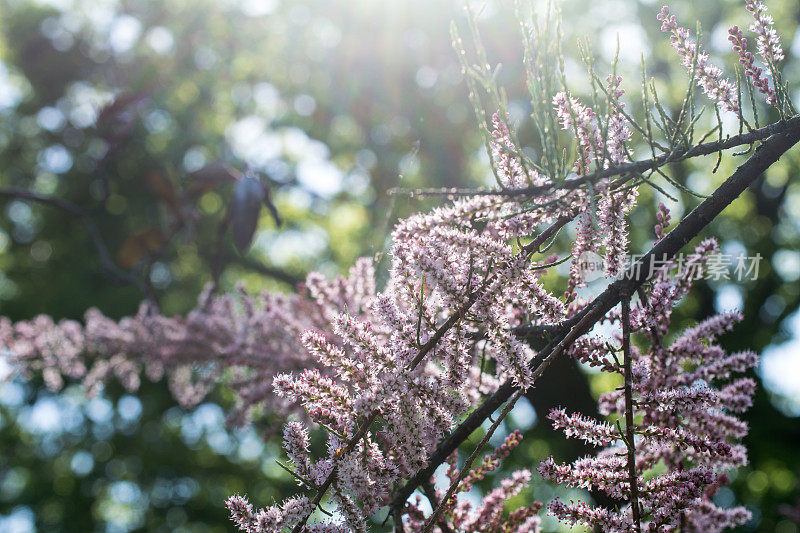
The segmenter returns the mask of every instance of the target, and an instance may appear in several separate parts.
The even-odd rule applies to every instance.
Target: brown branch
[[[440,502],[436,495],[435,486],[428,480],[421,486],[433,509],[439,508]],[[439,526],[443,533],[453,533],[452,529],[444,519],[440,519],[437,524]]]
[[[403,510],[398,508],[393,510],[393,514],[392,515],[394,523],[393,528],[394,533],[405,533],[405,528],[402,520]]]
[[[32,201],[59,209],[78,218],[86,229],[99,257],[102,268],[106,275],[116,282],[135,285],[149,301],[155,303],[156,299],[150,287],[141,279],[131,273],[120,268],[113,260],[106,244],[97,226],[92,219],[87,210],[78,205],[63,199],[39,193],[25,189],[9,187],[0,189],[0,197],[12,198]]]
[[[623,293],[621,301],[622,338],[624,377],[625,421],[625,443],[627,447],[627,463],[630,491],[630,499],[634,529],[637,533],[641,531],[641,521],[638,496],[638,477],[636,469],[636,454],[634,436],[634,423],[633,410],[631,356],[630,339],[630,293]]]
[[[518,197],[537,196],[556,190],[572,190],[582,187],[588,182],[595,182],[602,178],[631,174],[635,175],[694,157],[715,154],[728,149],[761,141],[773,135],[790,132],[800,126],[800,115],[789,119],[777,122],[765,127],[721,140],[699,144],[690,148],[679,148],[667,153],[649,159],[630,162],[600,170],[580,177],[567,179],[559,184],[555,183],[548,185],[496,190],[484,189],[420,189],[410,190],[395,188],[388,192],[393,195],[409,195],[414,197],[433,196],[461,197],[490,196]],[[624,183],[629,177],[619,180],[618,185]]]
[[[263,263],[253,258],[245,256],[236,257],[234,255],[230,261],[246,269],[282,282],[294,287],[305,280],[305,276],[297,275]]]
[[[800,141],[800,120],[796,117],[788,121],[779,122],[767,128],[782,132],[770,137],[722,184],[677,225],[672,231],[661,240],[642,258],[633,265],[626,276],[612,284],[580,313],[565,322],[553,341],[539,353],[547,354],[533,373],[534,379],[539,377],[544,370],[557,355],[563,352],[565,341],[569,342],[586,333],[609,311],[620,302],[622,291],[631,294],[655,272],[658,260],[674,257],[680,249],[699,234],[701,230],[788,150]],[[513,394],[516,388],[510,380],[505,382],[444,439],[430,457],[427,466],[416,473],[395,495],[392,505],[404,502],[423,481],[429,479],[439,465],[501,405]],[[530,364],[536,364],[537,358]]]
[[[439,505],[437,506],[425,525],[423,533],[429,533],[432,529],[437,520],[439,515],[446,504],[453,496],[458,487],[469,472],[472,464],[479,454],[482,449],[492,436],[499,425],[513,408],[519,398],[523,394],[523,389],[517,389],[506,406],[467,459],[456,479],[452,482]]]
[[[518,337],[533,342],[547,341],[551,339],[556,335],[562,332],[563,328],[563,324],[538,324],[536,325],[517,326],[512,329],[513,333]],[[486,332],[477,331],[468,333],[468,338],[473,341],[482,340],[487,338]]]
[[[369,428],[379,414],[378,411],[373,411],[359,428],[344,448],[340,448],[334,455],[334,458],[343,456],[351,453],[360,439],[365,436]],[[318,507],[322,499],[334,481],[338,470],[338,465],[334,463],[332,470],[317,490],[317,494],[312,502],[312,511]],[[311,514],[311,512],[302,519],[298,523],[293,530],[293,533],[300,533],[302,530]]]

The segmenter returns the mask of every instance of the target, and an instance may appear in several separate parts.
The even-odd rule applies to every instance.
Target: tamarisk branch
[[[585,186],[587,182],[594,183],[603,178],[618,176],[635,175],[673,163],[700,156],[716,154],[721,151],[762,141],[772,136],[793,131],[800,126],[800,116],[795,116],[749,132],[716,141],[703,143],[691,147],[677,148],[670,152],[648,159],[619,164],[579,177],[566,179],[560,184],[555,183],[542,186],[535,186],[494,190],[484,189],[459,189],[455,188],[406,190],[398,188],[390,190],[391,195],[409,195],[414,197],[435,196],[458,197],[491,196],[514,197],[534,197],[555,190],[573,190]],[[619,186],[630,178],[626,177],[618,181]]]
[[[704,228],[786,152],[800,141],[800,116],[761,129],[776,132],[766,139],[742,165],[706,199],[694,209],[641,259],[631,266],[626,276],[612,284],[580,313],[563,324],[553,336],[554,340],[540,352],[543,356],[531,362],[535,369],[532,376],[535,380],[570,343],[587,332],[621,301],[623,294],[632,294],[647,280],[657,260],[672,258]],[[493,412],[513,395],[517,388],[511,380],[505,382],[444,439],[430,457],[427,466],[415,474],[396,494],[390,506],[395,507],[402,505],[420,484],[429,479],[439,465],[443,463]]]

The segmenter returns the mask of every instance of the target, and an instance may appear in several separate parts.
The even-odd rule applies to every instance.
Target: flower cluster
[[[534,169],[527,168],[522,165],[521,160],[515,152],[514,144],[507,126],[507,122],[510,117],[506,115],[506,121],[502,120],[499,113],[495,113],[492,117],[492,140],[490,144],[491,154],[499,176],[502,180],[504,186],[511,188],[521,188],[527,185],[541,186],[546,184],[548,180]]]
[[[664,6],[656,18],[662,22],[661,31],[672,34],[670,38],[672,46],[678,53],[681,62],[694,77],[707,96],[724,107],[727,111],[738,112],[739,104],[735,84],[722,76],[722,69],[710,63],[708,53],[698,48],[697,44],[692,38],[689,30],[680,26],[675,15],[671,14],[669,7]]]
[[[583,105],[577,98],[571,97],[562,91],[553,96],[553,102],[559,120],[564,130],[572,130],[578,142],[577,148],[579,157],[574,166],[575,171],[584,174],[588,173],[593,161],[602,156],[602,139],[596,123],[596,113],[591,107]]]
[[[609,75],[606,80],[609,110],[607,120],[601,124],[592,108],[583,104],[576,98],[570,97],[563,91],[554,96],[553,101],[557,116],[564,130],[572,131],[578,143],[578,157],[573,169],[582,174],[588,174],[592,161],[596,161],[599,168],[606,168],[629,161],[627,145],[632,135],[628,121],[623,112],[625,104],[620,100],[626,92],[620,87],[622,80],[620,76]],[[570,272],[570,284],[566,293],[572,297],[573,290],[583,284],[578,261],[583,253],[593,251],[599,243],[605,250],[606,261],[610,275],[616,275],[622,266],[623,258],[627,252],[628,236],[626,216],[635,205],[637,194],[636,188],[612,188],[606,180],[600,180],[594,185],[601,196],[598,207],[597,229],[594,224],[594,213],[587,209],[579,219],[577,235],[572,248],[573,259]]]
[[[709,63],[707,52],[698,49],[688,30],[678,25],[676,16],[671,14],[668,7],[664,6],[657,17],[662,23],[661,30],[671,33],[671,43],[680,56],[682,64],[692,73],[708,97],[722,105],[726,110],[739,112],[739,104],[735,85],[722,75],[722,69]],[[753,16],[754,21],[749,28],[756,36],[757,50],[769,72],[777,78],[778,64],[785,58],[779,35],[775,29],[772,16],[768,14],[767,8],[763,0],[745,0],[746,8]],[[775,79],[772,87],[768,77],[763,75],[764,69],[755,65],[755,57],[748,47],[748,43],[741,29],[735,25],[728,30],[728,38],[742,65],[753,84],[764,96],[768,104],[776,104]]]
[[[729,29],[729,40],[739,57],[739,62],[743,65],[745,72],[750,78],[753,84],[765,97],[767,103],[772,104],[775,100],[775,92],[770,86],[768,79],[762,75],[763,69],[755,66],[755,57],[748,49],[747,44],[747,40],[738,26],[734,26]]]
[[[525,468],[512,473],[510,477],[502,480],[500,486],[486,493],[478,506],[474,506],[468,499],[459,499],[454,496],[442,504],[442,511],[440,515],[440,524],[435,524],[433,531],[447,531],[504,532],[538,533],[542,521],[537,515],[542,505],[537,501],[507,514],[503,512],[504,506],[509,499],[519,493],[527,487],[531,479],[531,472]],[[518,432],[512,432],[493,453],[485,456],[481,465],[469,471],[458,487],[458,493],[468,492],[474,484],[496,469],[499,465],[521,441],[523,436]],[[405,511],[409,514],[408,526],[412,532],[423,531],[428,519],[421,507],[422,497],[416,497],[414,501],[408,503]],[[459,471],[457,467],[457,455],[453,454],[449,459],[446,477],[450,484],[457,482]],[[426,495],[431,506],[436,507],[445,495],[443,491],[436,489],[431,482]]]
[[[749,29],[757,35],[757,51],[767,64],[776,67],[778,63],[784,59],[784,53],[780,41],[780,36],[774,28],[772,16],[767,13],[767,7],[762,0],[746,0],[746,9],[751,12],[754,20]]]
[[[629,442],[620,427],[556,409],[549,414],[554,426],[567,435],[604,448],[595,456],[582,458],[570,464],[558,464],[550,458],[540,464],[539,471],[544,477],[569,486],[602,491],[615,500],[631,502],[632,490],[626,451],[634,449],[641,523],[637,525],[631,504],[617,511],[592,507],[582,502],[552,501],[548,507],[550,513],[569,523],[577,523],[607,531],[629,531],[641,526],[641,530],[658,531],[682,527],[700,531],[717,531],[740,524],[750,518],[745,508],[720,509],[710,499],[728,479],[723,471],[746,464],[746,449],[739,443],[747,431],[747,425],[734,415],[750,408],[755,386],[753,379],[735,376],[755,366],[758,358],[751,352],[728,354],[714,341],[742,317],[737,313],[718,315],[686,330],[668,346],[662,343],[668,327],[672,308],[691,286],[691,278],[668,279],[662,272],[656,279],[651,291],[630,310],[630,330],[643,338],[642,345],[631,349],[631,382],[633,405],[627,406],[624,391],[619,389],[603,394],[599,401],[601,413],[625,419],[626,408],[632,410],[634,442]],[[583,363],[606,372],[624,372],[615,347],[599,337],[583,337],[570,351]],[[691,261],[703,262],[715,249],[714,241],[707,241],[699,245]],[[619,313],[611,313],[612,321],[619,323],[624,317]]]
[[[562,465],[549,458],[538,466],[542,476],[570,486],[604,491],[615,500],[637,500],[639,505],[613,510],[554,500],[547,508],[564,521],[628,532],[642,521],[651,530],[685,527],[710,531],[745,521],[745,509],[718,509],[710,498],[727,480],[722,470],[745,464],[746,453],[740,442],[748,427],[734,415],[749,408],[755,382],[737,375],[756,365],[754,353],[727,354],[715,340],[739,318],[735,313],[706,320],[665,345],[672,310],[691,287],[692,264],[702,264],[717,245],[705,240],[686,261],[685,275],[667,277],[671,264],[665,262],[630,312],[612,311],[603,317],[644,339],[620,362],[613,344],[589,334],[576,338],[571,327],[588,315],[575,290],[582,284],[577,261],[583,253],[602,249],[611,275],[618,273],[629,244],[627,215],[637,202],[636,173],[611,168],[628,163],[633,124],[627,119],[620,76],[606,78],[607,109],[593,109],[565,91],[553,96],[549,119],[572,133],[577,144],[577,160],[548,166],[581,175],[567,181],[525,158],[509,132],[508,115],[494,115],[489,148],[501,191],[469,196],[398,222],[392,234],[389,278],[379,290],[371,260],[358,260],[348,275],[329,280],[312,273],[294,295],[203,294],[196,309],[184,317],[166,318],[145,305],[136,316],[116,322],[90,310],[84,325],[42,317],[16,324],[0,318],[0,347],[24,373],[41,372],[49,386],[60,389],[65,378],[82,380],[90,392],[115,375],[132,391],[143,373],[153,380],[166,376],[176,397],[186,406],[194,405],[219,381],[233,390],[238,402],[230,419],[241,424],[261,410],[286,418],[282,443],[292,471],[304,493],[258,510],[242,495],[233,496],[226,502],[236,526],[244,532],[310,531],[321,532],[366,531],[368,518],[392,501],[392,492],[425,467],[432,453],[472,407],[502,386],[527,390],[555,351],[540,355],[518,331],[538,327],[562,334],[558,347],[589,366],[625,375],[626,387],[601,396],[601,413],[627,417],[626,429],[559,409],[548,416],[568,436],[605,448],[595,456]],[[532,476],[528,470],[515,471],[477,505],[458,497],[495,469],[522,437],[515,432],[479,466],[465,474],[456,468],[457,455],[450,459],[449,491],[439,491],[430,479],[424,494],[435,513],[426,517],[421,498],[393,506],[398,529],[454,531],[538,531],[538,503],[507,513],[503,509],[508,499],[524,490]],[[735,89],[665,6],[658,16],[685,66],[710,98],[729,111],[739,111]],[[542,256],[549,240],[573,220],[578,230],[570,251],[573,261],[565,294],[561,298],[545,288],[541,279],[555,259]],[[761,54],[771,66],[783,56],[762,2],[749,0]],[[775,94],[746,51],[746,41],[738,30],[730,35],[754,83],[773,100]],[[656,238],[662,241],[672,219],[662,203],[657,214]],[[315,457],[309,444],[311,430],[326,434],[326,450]],[[323,500],[337,509],[329,520],[316,514]]]
[[[627,144],[631,136],[631,132],[623,112],[625,105],[621,100],[626,92],[621,88],[622,76],[609,75],[606,80],[606,90],[610,107],[606,123],[601,125],[594,109],[581,103],[578,99],[570,96],[565,92],[559,92],[552,99],[559,122],[564,130],[572,130],[578,142],[578,158],[574,166],[575,171],[582,174],[588,173],[592,162],[599,161],[601,169],[628,161]]]
[[[272,382],[276,373],[306,368],[314,364],[300,343],[302,331],[327,324],[327,318],[343,308],[360,309],[375,293],[372,261],[361,259],[351,270],[349,277],[328,281],[318,274],[312,274],[297,294],[290,295],[265,293],[252,297],[241,292],[223,295],[201,294],[197,307],[185,317],[165,317],[144,303],[136,315],[115,322],[93,308],[86,313],[84,325],[68,319],[57,323],[45,315],[14,324],[0,316],[0,348],[9,354],[10,360],[25,376],[40,371],[48,387],[54,390],[62,388],[65,377],[82,381],[87,391],[93,395],[110,377],[116,377],[130,392],[138,388],[142,374],[155,381],[166,375],[173,395],[185,407],[195,406],[221,378],[236,394],[237,404],[228,418],[238,426],[247,422],[253,409],[268,408],[279,416],[296,409],[274,395]]]
[[[760,0],[746,0],[746,9],[752,13],[754,20],[749,29],[756,34],[757,51],[770,72],[776,77],[773,84],[777,81],[777,64],[784,59],[784,54],[777,31],[773,28],[773,19],[767,12],[767,6]],[[748,50],[747,41],[738,25],[729,29],[729,39],[738,55],[740,63],[744,66],[745,72],[751,80],[753,84],[765,97],[768,104],[776,104],[776,94],[767,77],[762,75],[763,69],[755,66],[755,56]]]
[[[294,524],[313,510],[310,500],[304,496],[290,498],[278,505],[256,511],[246,497],[235,495],[226,500],[226,505],[231,513],[232,519],[240,530],[249,533],[262,533],[281,532],[285,526]],[[347,533],[348,530],[340,526],[326,524],[307,529],[309,532],[320,533]]]

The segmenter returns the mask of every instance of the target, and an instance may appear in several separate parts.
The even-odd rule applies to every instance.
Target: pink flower
[[[747,49],[747,42],[738,26],[733,26],[729,31],[729,40],[732,44],[739,57],[739,62],[744,66],[745,72],[750,78],[755,86],[765,97],[767,103],[771,104],[775,103],[775,92],[770,86],[768,79],[762,76],[762,69],[755,66],[753,54]]]
[[[757,36],[757,52],[761,55],[765,62],[776,67],[778,63],[784,59],[784,53],[780,41],[780,36],[774,28],[773,17],[768,14],[766,4],[761,0],[745,0],[747,10],[751,12],[755,22],[749,27]]]
[[[694,65],[694,78],[709,98],[720,104],[727,110],[733,112],[738,112],[739,106],[735,84],[726,78],[722,77],[722,70],[710,63],[708,54],[704,51],[697,48],[697,44],[691,37],[689,30],[679,26],[675,15],[671,15],[669,7],[664,6],[657,16],[658,20],[662,21],[661,31],[672,34],[670,39],[672,47],[677,51],[681,62],[691,74]]]

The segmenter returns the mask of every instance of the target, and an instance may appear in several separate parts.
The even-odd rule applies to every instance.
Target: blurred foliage
[[[242,281],[249,290],[284,290],[313,268],[331,274],[347,269],[358,255],[381,255],[393,220],[435,202],[387,194],[392,187],[478,186],[492,182],[448,30],[451,19],[463,26],[461,2],[451,0],[391,2],[372,0],[66,0],[62,1],[0,0],[0,187],[17,187],[69,200],[90,214],[118,270],[139,280],[145,291],[108,271],[81,220],[51,207],[3,197],[0,207],[0,313],[19,320],[41,313],[78,319],[92,305],[113,317],[132,313],[145,295],[156,298],[165,314],[188,311],[203,285],[217,278],[225,290]],[[102,398],[90,401],[74,388],[54,397],[36,383],[0,385],[0,515],[31,519],[45,531],[228,531],[222,500],[233,491],[246,491],[261,505],[289,494],[293,483],[272,462],[279,448],[254,444],[266,428],[223,430],[215,407],[231,401],[221,393],[191,414],[177,408],[161,383],[145,385],[135,399],[110,386]],[[720,281],[699,287],[679,310],[676,327],[738,304],[746,321],[724,339],[728,348],[762,350],[791,336],[782,326],[800,302],[800,155],[793,151],[711,225],[705,236],[718,235],[726,253],[762,254],[759,279],[743,284]],[[576,38],[589,36],[601,75],[607,71],[620,43],[620,69],[635,109],[642,52],[667,110],[676,108],[687,82],[655,20],[656,3],[630,0],[562,0],[566,52],[576,52]],[[775,510],[800,498],[800,425],[785,400],[761,386],[755,407],[749,413],[751,466],[741,470],[720,497],[744,502],[755,514],[749,530],[798,531]],[[512,116],[519,122],[523,144],[531,139],[518,26],[511,6],[492,2],[481,11],[480,24],[491,60],[504,63],[498,81],[507,88]],[[672,2],[683,21],[701,20],[706,45],[733,68],[726,40],[727,26],[748,21],[739,0],[680,1]],[[237,252],[227,215],[246,172],[267,189],[283,223],[279,228],[268,208],[257,211],[258,223],[247,253]],[[553,452],[562,460],[582,452],[540,423],[544,415],[524,403],[506,425],[527,431],[528,437],[506,466],[529,465]],[[739,159],[727,156],[715,175],[711,157],[671,167],[671,177],[701,193],[708,193],[734,169]],[[652,240],[652,208],[660,198],[646,190],[632,219],[634,252]],[[770,0],[786,48],[794,42],[800,7],[793,0]],[[589,396],[613,386],[600,376],[569,375]],[[565,64],[572,91],[588,89],[588,77],[578,61]],[[786,80],[800,79],[800,44],[787,60]],[[698,201],[677,191],[674,219]],[[554,495],[548,484],[534,483],[531,495],[545,501]],[[761,123],[776,119],[762,110]]]

